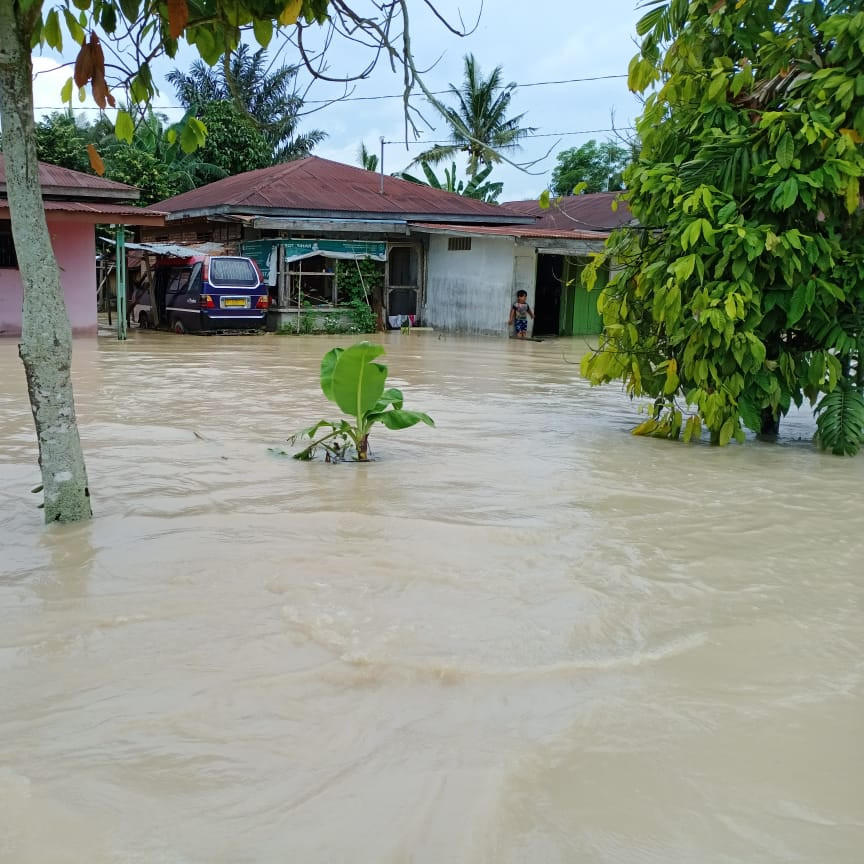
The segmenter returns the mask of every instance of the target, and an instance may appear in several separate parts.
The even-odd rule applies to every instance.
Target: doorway
[[[388,325],[392,328],[398,328],[404,321],[405,317],[412,317],[412,324],[419,323],[416,317],[418,310],[420,259],[418,246],[412,244],[400,245],[390,244],[388,252],[386,311]]]
[[[537,259],[534,310],[535,318],[533,331],[535,335],[559,335],[561,315],[562,285],[564,266],[564,259],[562,255],[538,254]]]

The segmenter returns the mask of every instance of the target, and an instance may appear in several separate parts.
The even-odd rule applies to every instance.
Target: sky
[[[512,115],[524,114],[522,124],[537,129],[510,158],[517,163],[537,163],[525,171],[510,165],[497,165],[489,179],[505,183],[500,201],[535,198],[549,185],[556,153],[594,139],[600,141],[614,137],[611,126],[627,131],[639,113],[639,104],[626,88],[626,68],[636,49],[634,25],[643,12],[635,5],[641,0],[604,0],[601,4],[584,0],[541,0],[535,5],[507,0],[435,0],[436,8],[455,24],[461,18],[469,27],[480,19],[472,33],[461,38],[449,33],[419,0],[412,0],[411,34],[415,64],[426,70],[423,82],[432,92],[462,83],[465,54],[473,53],[484,77],[500,64],[503,81],[517,83],[510,106]],[[343,93],[342,86],[314,81],[306,95],[306,108],[311,112],[301,120],[300,131],[316,128],[327,132],[327,139],[313,151],[317,156],[357,165],[360,142],[380,157],[383,136],[385,173],[404,170],[425,145],[447,138],[447,128],[422,96],[413,101],[432,127],[424,125],[419,145],[409,132],[409,147],[405,142],[405,124],[401,98],[379,98],[401,95],[401,77],[383,63],[365,80],[356,82],[348,99],[326,104]],[[34,97],[37,117],[61,107],[60,90],[72,67],[58,68],[57,58],[35,55]],[[174,119],[181,115],[173,88],[161,77],[175,65],[185,71],[197,56],[188,48],[173,61],[162,61],[155,71],[160,92],[153,104]],[[353,46],[332,46],[327,57],[330,75],[351,74],[362,66],[364,58]],[[90,120],[97,116],[92,101],[79,103],[76,97],[72,106]],[[291,45],[278,58],[286,64],[297,62]],[[464,159],[456,162],[460,176],[464,176]],[[440,177],[447,165],[436,168]]]

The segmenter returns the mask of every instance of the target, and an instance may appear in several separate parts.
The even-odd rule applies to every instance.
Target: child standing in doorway
[[[527,320],[529,315],[533,321],[535,316],[530,306],[527,301],[527,292],[524,290],[518,290],[516,297],[516,301],[511,307],[509,324],[514,327],[514,333],[516,338],[525,339],[527,332]]]

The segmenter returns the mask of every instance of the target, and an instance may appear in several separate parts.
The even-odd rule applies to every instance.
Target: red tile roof
[[[502,207],[393,177],[384,175],[384,194],[381,193],[381,174],[310,155],[306,158],[226,178],[155,204],[152,208],[173,213],[174,218],[221,213],[339,218],[389,218],[437,220],[441,217],[458,221],[503,223],[526,222],[525,217]]]
[[[43,196],[54,197],[61,195],[74,197],[79,199],[106,198],[117,200],[133,200],[139,197],[138,188],[92,175],[40,162],[39,167],[39,181],[43,191]],[[0,152],[0,193],[6,193],[6,176],[4,155]]]
[[[501,206],[516,213],[539,217],[539,224],[554,229],[608,232],[632,221],[633,217],[626,202],[618,200],[617,209],[613,211],[613,203],[622,194],[617,192],[602,192],[568,196],[552,200],[548,209],[541,208],[537,200],[504,202]]]
[[[95,224],[113,224],[159,226],[164,225],[164,214],[151,210],[129,205],[121,205],[96,201],[68,201],[47,199],[43,201],[47,217],[62,214],[73,221],[83,221]],[[0,196],[0,221],[10,219],[8,201]]]

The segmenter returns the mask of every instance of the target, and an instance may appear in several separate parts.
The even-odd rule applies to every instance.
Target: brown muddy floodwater
[[[302,464],[267,453],[294,429],[331,413],[316,384],[319,359],[335,340],[325,337],[182,337],[148,332],[75,344],[75,384],[96,516],[89,525],[43,527],[30,488],[39,483],[31,418],[14,341],[0,341],[0,859],[17,864],[409,864],[857,864],[864,859],[864,625],[864,456],[845,460],[820,454],[811,446],[812,420],[803,414],[786,423],[780,443],[711,448],[632,438],[636,410],[618,388],[591,389],[578,376],[579,342],[448,338],[419,332],[384,336],[393,382],[406,390],[406,407],[430,412],[439,426],[373,434],[375,465]]]

